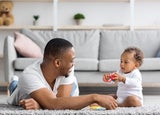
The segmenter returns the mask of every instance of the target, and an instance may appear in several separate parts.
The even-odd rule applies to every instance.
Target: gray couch
[[[160,87],[160,58],[159,54],[160,50],[160,31],[118,31],[96,30],[92,30],[60,31],[56,32],[50,31],[40,31],[36,30],[32,31],[27,29],[22,29],[20,32],[27,36],[37,44],[38,44],[43,53],[44,47],[49,40],[56,37],[61,37],[66,39],[70,41],[74,46],[76,52],[75,67],[75,74],[77,78],[78,82],[80,86],[109,86],[102,81],[102,77],[105,72],[110,72],[115,71],[119,69],[120,57],[121,54],[124,49],[129,46],[136,46],[142,49],[144,53],[144,60],[143,64],[140,68],[143,76],[143,87]],[[7,36],[5,40],[4,48],[5,70],[5,78],[6,82],[10,82],[13,75],[15,74],[20,77],[20,74],[25,67],[37,60],[36,58],[19,57],[18,53],[15,49],[14,44],[14,37]]]

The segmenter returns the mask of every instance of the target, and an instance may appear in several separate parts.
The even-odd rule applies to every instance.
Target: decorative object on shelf
[[[0,1],[0,26],[5,25],[7,26],[13,24],[14,21],[14,17],[12,13],[13,7],[13,2],[11,1]]]
[[[125,25],[121,24],[116,24],[112,23],[114,24],[110,23],[112,24],[104,24],[101,26],[106,27],[119,27],[117,26],[121,27]]]
[[[84,14],[80,13],[78,13],[74,15],[74,20],[75,20],[77,25],[81,25],[83,22],[83,21],[85,18]]]
[[[40,20],[38,20],[40,16],[38,15],[33,15],[34,20],[33,23],[34,26],[38,25],[38,21]]]

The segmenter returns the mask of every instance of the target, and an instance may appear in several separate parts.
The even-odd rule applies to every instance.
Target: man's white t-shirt
[[[120,71],[118,71],[119,75],[120,73],[121,75],[126,77],[126,79],[125,83],[121,82],[118,83],[117,96],[118,98],[117,99],[119,103],[123,102],[125,98],[129,96],[134,95],[138,97],[139,97],[140,100],[143,105],[143,100],[142,85],[142,76],[139,70],[137,69],[136,69],[131,72],[127,74],[125,74]]]
[[[30,94],[33,92],[42,88],[47,88],[53,92],[55,94],[57,94],[57,90],[60,85],[63,85],[72,84],[72,89],[71,96],[78,96],[79,94],[79,90],[76,78],[74,75],[74,68],[73,68],[71,73],[70,74],[67,78],[63,76],[60,76],[56,79],[55,84],[53,88],[51,88],[45,79],[41,70],[40,64],[42,63],[42,60],[38,60],[40,61],[37,61],[33,64],[27,67],[23,72],[21,77],[19,77],[19,79],[17,87],[10,97],[9,97],[7,101],[9,104],[18,105],[19,105],[19,101],[22,99],[25,99],[30,98]]]

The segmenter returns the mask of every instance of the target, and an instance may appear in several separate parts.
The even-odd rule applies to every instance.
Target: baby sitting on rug
[[[143,105],[143,101],[142,84],[142,76],[138,68],[140,67],[143,61],[143,52],[138,48],[134,47],[130,47],[126,49],[125,49],[121,56],[120,65],[120,69],[118,72],[110,73],[106,73],[103,77],[103,81],[105,82],[109,82],[113,81],[118,84],[117,94],[115,95],[113,94],[114,97],[117,98],[119,108],[120,107],[136,107],[141,106]]]

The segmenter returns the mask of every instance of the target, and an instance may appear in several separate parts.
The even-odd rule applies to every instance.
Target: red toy
[[[106,80],[106,79],[104,75],[103,80],[105,82],[110,82],[114,81],[116,76],[115,77],[114,73],[110,73],[112,74],[109,74],[110,79]]]

